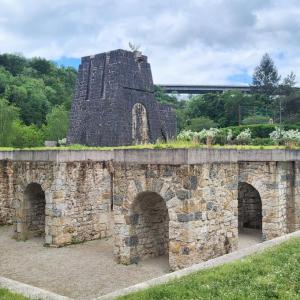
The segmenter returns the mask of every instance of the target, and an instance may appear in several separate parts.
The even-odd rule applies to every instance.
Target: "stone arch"
[[[252,185],[248,183],[244,182],[239,182],[238,187],[238,222],[239,230],[244,229],[242,228],[257,229],[262,230],[262,202],[260,194],[258,190]]]
[[[132,262],[150,257],[154,257],[168,255],[169,251],[169,216],[167,207],[165,201],[158,193],[150,191],[145,191],[137,194],[130,208],[127,222],[129,226],[130,237],[127,241],[127,244],[130,248],[131,263]]]
[[[17,212],[16,229],[17,238],[22,239],[26,239],[30,238],[34,236],[45,236],[46,216],[46,201],[45,192],[41,184],[36,182],[32,182],[24,188],[22,200],[20,202],[20,207]]]
[[[143,144],[149,142],[149,127],[146,107],[140,103],[137,103],[133,106],[132,111],[132,138],[133,144]]]

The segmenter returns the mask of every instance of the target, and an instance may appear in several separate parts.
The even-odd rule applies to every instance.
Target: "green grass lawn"
[[[253,255],[240,261],[206,270],[201,271],[166,284],[153,287],[149,289],[119,298],[117,299],[144,300],[162,300],[173,299],[183,300],[209,299],[213,300],[218,299],[234,300],[257,299],[261,300],[266,299],[271,299],[294,300],[300,299],[300,238],[297,238],[259,254]]]
[[[208,147],[204,144],[200,144],[186,141],[175,141],[171,141],[166,143],[162,143],[148,144],[127,146],[111,147],[90,147],[82,145],[73,145],[65,147],[44,147],[22,148],[0,147],[0,151],[26,150],[35,150],[39,151],[44,150],[102,150],[125,149],[170,149],[193,148],[197,148],[204,149]],[[209,148],[216,149],[247,149],[258,150],[263,149],[267,150],[274,149],[300,149],[300,147],[294,146],[296,147],[278,146],[266,146],[260,145],[262,146],[246,145],[214,145]]]
[[[0,300],[29,300],[29,299],[23,296],[13,293],[10,292],[6,289],[4,289],[0,288]]]

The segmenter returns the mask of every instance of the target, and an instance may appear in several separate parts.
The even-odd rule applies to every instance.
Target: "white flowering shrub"
[[[233,139],[233,133],[232,129],[229,129],[227,133],[226,138],[227,143],[231,143]]]
[[[215,138],[219,132],[219,129],[215,128],[211,128],[207,130],[203,129],[199,134],[200,134],[200,139],[205,141],[208,146],[212,145]]]
[[[250,144],[251,142],[251,136],[252,134],[250,129],[248,128],[240,132],[238,136],[236,137],[236,141],[240,144]]]
[[[192,132],[191,130],[184,130],[180,132],[177,136],[177,140],[184,141],[192,141],[195,136],[196,132]]]
[[[300,145],[300,131],[296,130],[287,130],[289,131],[284,131],[283,136],[283,140],[286,145],[291,144]]]
[[[284,130],[279,127],[277,127],[276,126],[275,131],[274,131],[269,134],[270,138],[274,143],[279,144],[282,140],[283,142],[283,138]]]
[[[285,131],[285,130],[278,127],[276,127],[274,131],[270,133],[270,138],[277,144],[284,144],[288,145],[289,144],[293,144],[300,145],[300,131],[298,130],[291,130]]]
[[[200,142],[206,142],[207,139],[213,140],[219,132],[219,129],[215,128],[211,128],[207,130],[205,129],[204,129],[199,132],[194,132],[190,130],[184,130],[180,132],[177,136],[177,140],[184,141],[194,141],[196,140]]]
[[[211,128],[208,130],[206,130],[205,134],[206,138],[215,138],[219,132],[220,130],[216,128]]]

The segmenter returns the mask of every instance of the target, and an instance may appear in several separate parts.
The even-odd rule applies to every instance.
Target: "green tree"
[[[13,77],[10,72],[6,70],[3,66],[0,66],[0,96],[3,95],[4,95],[6,87],[12,82],[13,78]]]
[[[296,85],[296,76],[294,72],[290,72],[283,80],[279,87],[280,89],[280,94],[287,96],[293,93],[295,85]]]
[[[9,54],[5,53],[0,55],[0,66],[2,66],[14,76],[15,76],[21,73],[24,68],[27,64],[27,60],[23,56],[16,54]]]
[[[190,120],[190,125],[187,126],[187,128],[193,131],[200,131],[203,129],[208,129],[217,127],[217,124],[212,120],[207,117],[199,117]]]
[[[49,140],[53,140],[57,141],[58,140],[66,137],[69,123],[69,115],[68,113],[63,106],[55,106],[51,111],[46,117],[46,126],[44,127],[46,140],[47,139]]]
[[[15,79],[13,84],[7,87],[5,95],[8,100],[15,105],[20,108],[20,115],[23,122],[27,125],[34,124],[40,127],[45,121],[46,115],[50,108],[50,104],[47,98],[45,85],[42,79],[31,78],[24,76],[20,76]]]
[[[34,125],[30,125],[28,126],[24,124],[19,120],[15,120],[13,123],[12,127],[12,131],[10,145],[17,148],[32,147],[43,146],[44,137],[41,129]]]
[[[0,146],[10,146],[10,142],[13,135],[13,122],[19,119],[19,111],[15,106],[11,105],[10,105],[8,101],[2,98],[0,98]]]
[[[190,123],[190,120],[202,116],[208,117],[220,126],[224,126],[226,124],[226,120],[224,114],[224,99],[218,94],[206,94],[204,95],[199,95],[193,96],[188,100],[187,105],[187,116],[189,120],[188,122]]]
[[[43,58],[37,57],[33,58],[29,61],[29,66],[37,71],[39,75],[43,75],[50,74],[51,72],[55,67],[54,63]]]
[[[292,123],[296,123],[300,124],[300,92],[296,91],[294,91],[294,92],[280,99],[282,108],[282,113],[283,121],[290,124]]]
[[[247,117],[242,120],[242,124],[245,125],[262,124],[268,124],[270,120],[271,119],[267,116],[258,115],[255,115]]]
[[[279,84],[280,78],[278,74],[278,72],[273,60],[272,59],[269,55],[268,53],[265,53],[262,58],[260,63],[255,69],[252,79],[252,88],[255,93],[259,93],[264,94],[268,96],[274,95],[276,92]]]

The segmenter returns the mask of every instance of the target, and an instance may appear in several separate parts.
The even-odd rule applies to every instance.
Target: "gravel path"
[[[58,294],[81,300],[87,300],[161,275],[168,273],[168,262],[166,257],[162,257],[146,260],[137,265],[126,266],[117,264],[113,261],[112,248],[112,240],[99,240],[61,248],[44,248],[42,239],[35,238],[24,242],[12,240],[12,226],[0,227],[0,275],[12,279],[48,290]]]
[[[239,251],[241,249],[247,248],[251,246],[262,242],[262,235],[261,230],[256,229],[244,228],[239,230],[239,243],[238,247]]]
[[[160,257],[143,261],[137,265],[126,266],[117,264],[113,261],[112,248],[112,240],[99,240],[61,248],[49,248],[43,247],[43,240],[39,238],[35,238],[25,242],[12,240],[12,226],[0,227],[0,275],[12,279],[48,290],[58,294],[81,300],[88,300],[119,289],[127,287],[164,274],[168,273],[168,264],[167,257]],[[239,233],[239,249],[246,248],[252,245],[260,242],[261,233],[257,230],[245,230]]]

